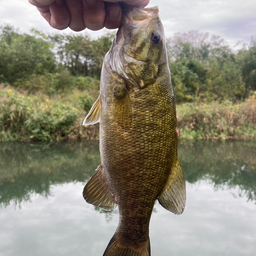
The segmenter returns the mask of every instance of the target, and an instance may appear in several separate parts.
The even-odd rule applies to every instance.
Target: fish
[[[184,211],[186,199],[186,189],[184,175],[177,155],[178,140],[175,101],[171,80],[165,41],[164,29],[160,19],[158,7],[140,9],[123,10],[122,22],[111,47],[104,59],[101,72],[100,95],[84,120],[83,125],[92,125],[100,122],[100,146],[101,163],[96,170],[96,172],[84,187],[83,194],[84,199],[89,203],[107,210],[112,210],[117,204],[119,211],[119,224],[103,255],[104,256],[150,256],[149,223],[156,199],[166,209],[176,214],[180,214]]]

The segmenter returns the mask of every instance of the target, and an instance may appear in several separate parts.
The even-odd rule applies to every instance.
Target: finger
[[[80,31],[86,28],[83,17],[83,5],[81,0],[66,0],[66,4],[70,14],[70,21],[69,25],[70,29],[74,30],[75,31]]]
[[[125,0],[124,2],[125,6],[129,8],[130,7],[134,7],[143,8],[149,4],[149,0]]]
[[[105,15],[105,8],[103,2],[99,0],[83,0],[83,6],[84,14],[83,19],[84,17],[84,23],[86,27],[92,30],[98,30],[104,27]]]
[[[63,1],[61,0],[56,0],[55,2],[48,6],[42,7],[38,7],[38,9],[43,17],[45,18],[52,27],[61,30],[67,28],[70,22],[70,15],[67,7]]]
[[[122,13],[120,5],[115,3],[105,3],[106,16],[105,19],[105,24],[104,24],[106,28],[111,29],[119,28],[121,24]]]
[[[130,8],[134,7],[143,8],[149,4],[149,0],[123,0],[122,2],[124,3],[126,7],[130,7]],[[115,3],[120,2],[120,0],[104,0],[107,2]]]
[[[31,4],[36,6],[39,7],[47,6],[53,3],[55,0],[28,0],[29,4],[30,2]]]

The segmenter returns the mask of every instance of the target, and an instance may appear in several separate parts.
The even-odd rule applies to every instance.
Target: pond
[[[53,143],[2,143],[0,145],[0,256],[48,256],[52,255],[101,256],[115,231],[118,221],[118,210],[107,212],[86,203],[81,195],[84,186],[100,162],[98,143],[73,142]],[[256,247],[256,142],[218,142],[196,141],[180,141],[179,150],[179,157],[185,174],[187,190],[187,204],[183,215],[177,216],[167,211],[156,202],[150,225],[150,235],[152,256],[188,255],[193,256],[203,255],[208,256],[250,256],[255,255]]]

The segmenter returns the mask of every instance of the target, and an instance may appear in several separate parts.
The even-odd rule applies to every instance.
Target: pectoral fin
[[[117,84],[114,89],[114,112],[113,114],[115,118],[115,120],[118,124],[120,126],[124,128],[129,128],[131,123],[131,112],[132,112],[131,108],[131,104],[129,96],[129,94],[125,85],[121,84]]]
[[[172,168],[169,177],[165,186],[162,192],[158,198],[159,203],[166,209],[174,213],[175,214],[180,214],[184,211],[186,200],[186,192],[185,181],[182,169],[181,168],[179,160],[177,159]]]
[[[96,123],[100,122],[101,108],[101,100],[100,96],[99,96],[95,103],[93,105],[91,109],[83,122],[83,124],[84,126],[96,124]]]
[[[97,169],[97,171],[86,185],[84,188],[83,192],[83,196],[85,200],[89,203],[102,208],[106,210],[112,210],[114,207],[114,199],[104,178],[103,173],[103,167],[101,164]]]

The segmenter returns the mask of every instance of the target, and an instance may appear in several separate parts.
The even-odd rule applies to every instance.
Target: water
[[[118,218],[118,209],[107,213],[88,204],[84,201],[81,194],[84,186],[100,162],[98,143],[66,143],[53,144],[39,143],[0,143],[0,256],[60,256],[68,256],[73,255],[80,256],[101,256],[114,232],[117,226]],[[179,156],[186,177],[187,189],[187,203],[185,211],[182,215],[178,216],[166,211],[157,202],[151,219],[150,230],[152,256],[168,256],[172,255],[187,256],[209,256],[214,255],[229,256],[250,256],[255,255],[256,247],[256,142],[194,142],[180,141]]]

